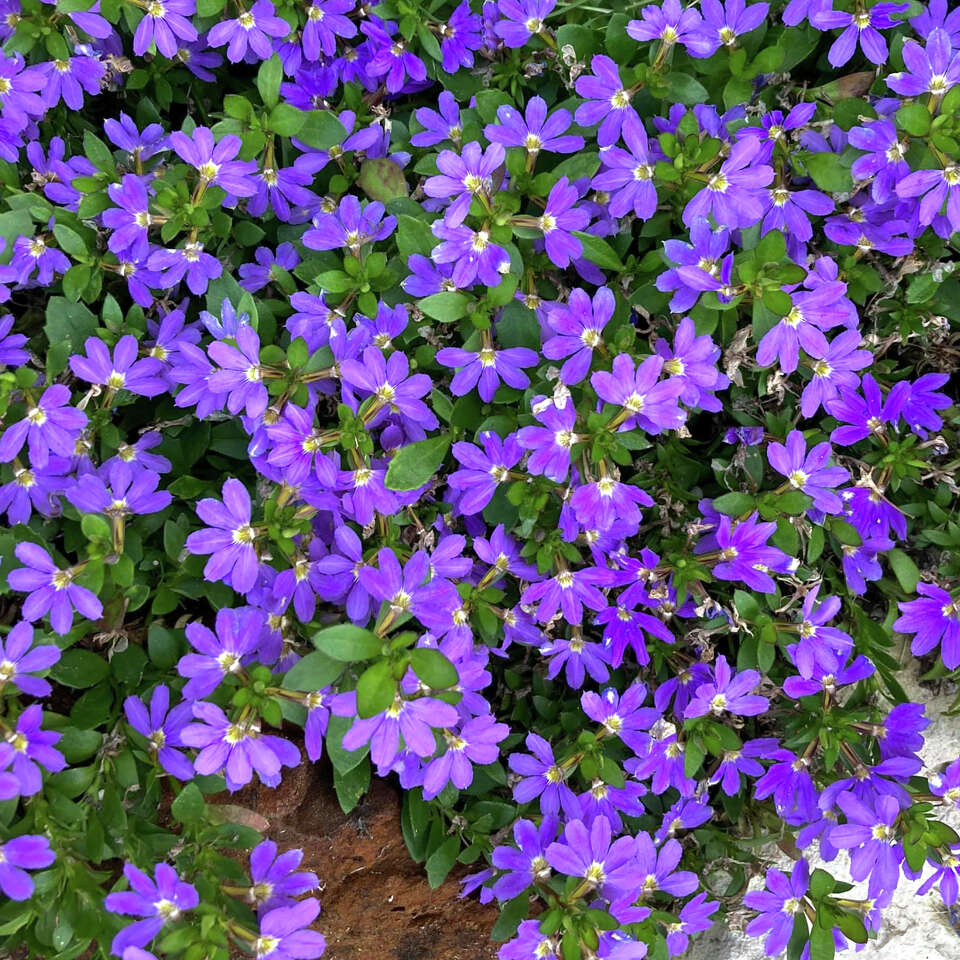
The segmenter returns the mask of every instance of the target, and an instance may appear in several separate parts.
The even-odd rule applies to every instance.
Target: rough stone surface
[[[496,960],[496,946],[489,937],[498,912],[475,901],[458,899],[457,873],[436,891],[429,888],[422,865],[411,860],[401,835],[399,795],[389,784],[374,778],[369,793],[351,815],[343,815],[331,785],[329,770],[305,764],[285,776],[279,790],[252,789],[232,798],[266,823],[254,824],[282,848],[297,847],[304,849],[303,867],[316,872],[321,881],[322,912],[317,925],[326,938],[328,960]]]

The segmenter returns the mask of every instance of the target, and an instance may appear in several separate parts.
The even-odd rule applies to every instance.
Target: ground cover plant
[[[0,594],[0,952],[13,956],[305,960],[324,953],[317,880],[291,851],[222,815],[220,795],[328,756],[340,805],[353,810],[375,775],[403,788],[402,838],[434,884],[467,865],[464,894],[498,902],[502,960],[666,960],[731,910],[746,907],[769,955],[825,960],[874,936],[898,883],[958,901],[960,838],[942,818],[960,805],[960,762],[928,770],[919,756],[929,720],[904,691],[901,670],[956,680],[960,657],[957,419],[948,375],[959,365],[960,13],[942,0],[653,3],[273,0],[2,0],[0,69],[0,416]],[[771,842],[795,859],[791,876],[767,865]]]

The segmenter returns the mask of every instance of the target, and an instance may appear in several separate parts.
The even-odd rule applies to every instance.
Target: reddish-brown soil
[[[317,925],[326,938],[328,960],[496,960],[496,945],[488,939],[496,917],[496,909],[458,898],[457,875],[435,891],[430,889],[421,865],[411,860],[401,836],[399,795],[388,783],[374,778],[369,792],[351,815],[343,815],[324,766],[304,764],[287,773],[276,791],[262,787],[236,794],[227,801],[251,808],[257,822],[250,823],[283,848],[298,847],[304,850],[303,867],[314,871],[320,877],[322,912]]]

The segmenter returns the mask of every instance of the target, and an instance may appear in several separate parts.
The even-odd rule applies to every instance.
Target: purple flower
[[[615,299],[608,287],[600,287],[591,299],[584,289],[577,287],[570,292],[567,305],[551,310],[547,315],[547,323],[558,335],[545,340],[542,348],[543,356],[552,360],[567,358],[560,371],[561,381],[568,385],[574,385],[582,381],[589,371],[594,350],[603,347],[602,330],[610,320],[615,309]]]
[[[377,567],[365,566],[360,572],[360,578],[366,590],[373,596],[389,604],[393,615],[411,613],[417,617],[429,616],[443,609],[451,610],[459,606],[459,597],[449,581],[437,576],[428,581],[430,573],[430,559],[425,551],[417,551],[402,568],[393,550],[385,546],[377,554]]]
[[[714,575],[717,579],[729,581],[742,581],[752,588],[764,593],[775,592],[775,585],[767,570],[782,571],[790,560],[785,553],[777,548],[766,544],[777,528],[774,522],[758,522],[757,513],[745,519],[735,522],[728,516],[721,516],[715,533],[698,544],[694,552],[701,554],[713,549],[719,551],[719,560],[713,568]]]
[[[178,662],[177,669],[181,676],[190,678],[183,690],[184,696],[191,699],[208,696],[218,687],[225,677],[240,672],[244,664],[254,659],[262,639],[265,624],[262,613],[254,608],[221,608],[217,613],[214,633],[197,621],[186,626],[186,636],[192,647],[199,652],[185,655]]]
[[[603,610],[608,604],[598,587],[609,584],[608,572],[598,567],[576,570],[560,569],[555,576],[528,586],[521,597],[521,603],[525,606],[537,603],[537,621],[546,624],[561,610],[565,622],[578,626],[582,621],[583,605],[595,610]]]
[[[873,435],[885,435],[887,426],[896,425],[911,388],[907,381],[901,381],[894,385],[885,398],[872,375],[868,373],[862,378],[861,387],[863,396],[853,391],[841,389],[836,397],[825,404],[827,411],[843,425],[833,429],[830,440],[842,446],[850,445]]]
[[[638,117],[631,104],[632,92],[624,88],[616,63],[606,55],[597,55],[592,58],[590,66],[593,73],[577,78],[575,85],[576,93],[588,101],[576,109],[575,121],[582,126],[592,126],[598,123],[597,144],[602,148],[611,146],[617,142],[623,125],[628,117]]]
[[[379,348],[372,346],[364,349],[361,360],[347,359],[340,363],[341,382],[355,389],[370,393],[374,398],[374,407],[380,410],[380,419],[388,412],[398,413],[426,430],[435,429],[438,422],[434,414],[421,399],[431,388],[431,379],[425,374],[409,374],[409,362],[405,353],[396,350],[386,359]]]
[[[759,685],[761,678],[759,672],[752,670],[744,670],[735,674],[729,666],[725,656],[721,655],[717,658],[714,668],[714,680],[698,687],[693,698],[684,711],[684,718],[700,717],[710,713],[718,717],[726,713],[745,716],[753,716],[765,712],[770,706],[767,698],[747,693]]]
[[[590,215],[585,209],[577,209],[574,205],[580,197],[576,188],[570,185],[567,178],[563,177],[552,187],[543,213],[536,221],[536,226],[543,234],[546,251],[552,263],[561,268],[567,267],[571,261],[580,257],[583,251],[581,241],[572,235],[572,231],[581,230],[587,226],[590,220]]]
[[[695,933],[706,931],[713,926],[712,916],[719,907],[719,903],[714,901],[706,901],[707,895],[704,891],[686,903],[677,915],[678,923],[669,925],[666,940],[667,946],[671,956],[677,956],[686,952],[690,943],[689,935]]]
[[[953,53],[950,35],[945,30],[935,29],[926,37],[926,48],[911,37],[905,42],[901,52],[907,71],[891,73],[886,79],[887,85],[902,96],[917,97],[927,93],[940,98],[960,80],[960,52]]]
[[[273,3],[268,0],[257,0],[249,10],[244,11],[235,19],[218,23],[209,30],[206,42],[211,47],[219,47],[228,44],[227,57],[231,63],[237,63],[245,58],[249,49],[254,55],[256,59],[263,60],[269,59],[273,53],[273,44],[270,38],[284,38],[291,32],[289,24],[281,18],[276,16]]]
[[[98,474],[87,474],[79,478],[75,486],[67,491],[67,498],[78,510],[88,513],[104,513],[114,517],[139,516],[157,512],[166,508],[173,501],[170,492],[156,490],[159,480],[158,473],[144,469],[133,469],[126,463],[116,460],[102,472],[108,475],[109,488]]]
[[[124,867],[124,874],[131,888],[128,892],[114,892],[107,895],[103,906],[112,913],[135,916],[144,918],[126,927],[115,936],[110,949],[114,955],[122,956],[128,947],[144,947],[158,935],[165,924],[179,920],[184,912],[194,909],[199,903],[199,895],[192,885],[180,880],[175,870],[166,863],[158,863],[155,868],[155,881],[128,862]]]
[[[242,288],[250,292],[257,292],[271,282],[282,281],[285,272],[293,270],[300,262],[300,256],[291,243],[280,243],[273,254],[267,247],[257,247],[254,256],[255,263],[244,263],[238,267],[239,283]]]
[[[433,146],[446,140],[458,145],[462,136],[462,127],[459,109],[456,99],[450,91],[445,90],[440,92],[438,99],[439,113],[427,107],[418,108],[413,114],[423,130],[410,137],[410,144],[419,147]],[[487,139],[492,140],[496,139],[487,133]]]
[[[41,768],[51,772],[59,772],[67,766],[64,755],[53,746],[62,738],[60,733],[41,730],[43,716],[40,704],[33,704],[25,709],[17,719],[16,727],[8,733],[0,751],[0,767],[12,766],[12,772],[19,784],[19,793],[24,797],[35,796],[42,788],[42,777]]]
[[[613,359],[611,372],[597,371],[591,377],[591,384],[601,400],[622,407],[621,412],[616,419],[622,432],[637,427],[651,434],[658,434],[665,429],[676,429],[683,425],[687,414],[677,405],[677,399],[685,387],[676,377],[657,382],[665,362],[659,355],[644,358],[635,369],[633,358],[628,354],[620,353]]]
[[[366,71],[370,77],[386,77],[385,85],[388,92],[392,94],[400,92],[407,82],[407,78],[414,83],[421,83],[427,79],[426,65],[418,56],[408,50],[404,39],[394,37],[397,28],[395,23],[370,19],[362,21],[360,30],[369,38],[370,59],[366,66]]]
[[[314,193],[306,187],[314,182],[312,174],[292,166],[284,168],[266,167],[255,177],[257,191],[247,202],[247,211],[253,217],[259,217],[266,211],[268,203],[278,219],[285,222],[290,222],[294,215],[291,205],[298,210],[308,210],[316,208],[320,201]]]
[[[483,45],[482,18],[472,12],[468,0],[464,0],[450,13],[440,32],[442,63],[444,71],[451,74],[456,73],[461,67],[472,68],[475,62],[473,52]]]
[[[636,837],[636,874],[639,890],[634,890],[642,899],[659,892],[675,897],[681,897],[693,892],[700,883],[695,873],[676,870],[683,852],[681,844],[676,839],[668,839],[658,851],[649,834],[641,830]]]
[[[205,776],[224,771],[228,790],[233,792],[250,782],[255,770],[264,785],[274,787],[280,783],[282,766],[293,767],[300,763],[299,749],[282,738],[262,734],[257,720],[230,721],[218,705],[198,701],[192,707],[194,717],[200,722],[187,725],[181,733],[183,744],[200,750],[194,762],[196,772]]]
[[[958,854],[960,850],[957,845],[953,845],[948,851],[941,854],[942,858],[939,862],[928,857],[928,863],[934,867],[934,873],[917,889],[917,895],[924,896],[935,884],[939,884],[939,890],[945,905],[950,906],[956,903],[960,894],[960,858]]]
[[[120,184],[110,183],[107,188],[109,197],[118,206],[106,209],[102,215],[104,225],[113,231],[108,240],[108,248],[119,256],[136,261],[146,259],[148,251],[148,229],[152,222],[147,191],[142,179],[134,174],[125,174]]]
[[[545,816],[555,816],[562,807],[568,817],[579,817],[579,802],[565,781],[568,772],[556,763],[551,745],[539,735],[531,733],[525,738],[525,743],[531,754],[511,753],[508,759],[509,768],[523,778],[513,787],[513,798],[518,803],[527,803],[538,797],[541,811]]]
[[[273,960],[314,960],[323,954],[326,944],[324,937],[318,932],[305,928],[315,920],[320,911],[320,903],[314,898],[307,898],[292,906],[273,909],[260,918],[259,935],[252,945],[258,957]]]
[[[556,0],[498,0],[497,6],[503,19],[495,23],[494,31],[507,48],[518,48],[524,46],[531,37],[545,32],[544,22],[556,6]]]
[[[684,8],[678,0],[664,0],[662,6],[649,5],[640,9],[642,20],[632,20],[627,24],[626,31],[629,36],[640,42],[658,40],[667,46],[678,42],[689,50],[692,42],[696,40],[697,29],[702,21],[699,11],[691,6]]]
[[[905,159],[907,144],[900,141],[895,124],[886,119],[879,119],[860,127],[853,127],[848,134],[849,144],[867,153],[857,158],[851,166],[851,174],[858,181],[871,179],[871,198],[878,203],[886,203],[895,192],[897,183],[910,173],[910,168]]]
[[[29,621],[36,621],[49,612],[51,628],[60,635],[68,633],[72,627],[74,610],[90,621],[97,621],[102,613],[102,606],[95,594],[73,581],[79,570],[75,568],[60,569],[54,564],[46,550],[33,543],[21,542],[14,549],[15,555],[25,566],[9,572],[8,583],[11,589],[29,593],[22,605],[22,616]]]
[[[307,8],[306,22],[303,29],[301,39],[304,55],[308,60],[313,61],[320,59],[321,52],[330,58],[336,54],[337,37],[352,38],[357,35],[357,26],[345,15],[355,8],[355,0],[314,0]]]
[[[746,927],[746,933],[750,936],[766,936],[764,946],[767,956],[777,956],[785,950],[793,933],[795,921],[799,918],[805,923],[805,899],[809,886],[809,867],[806,860],[800,859],[796,863],[789,879],[779,869],[771,868],[766,873],[766,890],[747,892],[744,897],[744,904],[749,908],[760,911],[760,915],[752,920]]]
[[[182,160],[198,171],[202,183],[219,186],[231,196],[244,197],[254,196],[258,188],[252,177],[257,168],[256,163],[235,160],[243,144],[240,138],[230,133],[215,143],[213,131],[206,127],[196,127],[190,135],[178,130],[170,134],[169,141],[171,146]],[[259,0],[252,9],[263,6],[273,7],[267,0]],[[240,18],[251,17],[253,13],[243,13]]]
[[[216,394],[226,394],[226,406],[230,413],[237,414],[243,409],[248,417],[259,417],[266,409],[269,399],[260,364],[260,338],[250,325],[242,324],[237,330],[235,336],[236,347],[220,340],[209,345],[208,352],[211,360],[218,365],[208,380],[209,389]]]
[[[529,386],[530,379],[521,369],[537,365],[539,357],[535,351],[522,347],[498,349],[492,346],[483,346],[478,353],[452,347],[437,350],[435,360],[442,365],[460,368],[451,381],[450,390],[456,396],[463,396],[477,387],[479,395],[484,402],[491,402],[502,380],[511,387],[521,390]]]
[[[459,511],[467,516],[479,513],[491,500],[498,486],[509,479],[509,472],[522,458],[523,452],[516,438],[512,434],[503,441],[492,431],[482,431],[478,438],[483,448],[482,452],[473,444],[461,441],[453,444],[452,451],[455,458],[464,467],[448,475],[448,483],[452,489],[460,492],[458,503]]]
[[[158,51],[170,60],[176,56],[178,48],[178,39],[189,43],[197,40],[198,36],[197,32],[188,18],[195,14],[196,8],[194,0],[152,0],[145,6],[145,12],[134,34],[133,47],[135,55],[142,56],[154,42]]]
[[[858,800],[851,792],[841,792],[837,798],[837,803],[847,818],[847,822],[830,829],[830,841],[835,847],[851,849],[850,874],[853,880],[858,882],[869,878],[868,896],[872,898],[896,887],[904,855],[902,846],[897,839],[896,821],[900,813],[900,805],[892,795],[876,795],[870,805]]]
[[[562,134],[570,127],[573,118],[566,109],[558,109],[548,119],[546,102],[539,96],[529,98],[523,116],[513,106],[503,105],[497,108],[498,124],[488,124],[485,128],[485,135],[490,141],[507,146],[523,147],[529,157],[535,157],[541,150],[557,153],[572,153],[583,149],[584,141],[582,137]]]
[[[487,765],[495,762],[499,754],[498,743],[509,735],[509,728],[506,724],[497,723],[492,714],[469,719],[458,731],[443,731],[447,749],[442,755],[430,761],[425,768],[423,786],[423,796],[425,800],[430,800],[437,796],[449,782],[461,790],[470,786],[474,777],[472,764]]]
[[[223,502],[210,498],[201,499],[197,504],[197,514],[209,528],[190,533],[185,546],[190,553],[211,555],[204,569],[205,579],[212,581],[223,580],[239,593],[246,594],[252,590],[258,580],[260,563],[255,547],[257,532],[251,524],[251,505],[248,492],[241,481],[230,477],[224,483],[222,489]]]
[[[703,290],[719,290],[730,281],[733,263],[733,254],[724,255],[730,245],[729,231],[724,227],[713,230],[707,218],[699,218],[690,225],[690,243],[674,239],[664,241],[664,253],[669,262],[679,265],[659,275],[656,280],[657,289],[663,291],[675,291],[669,307],[672,313],[684,313],[696,303]]]
[[[0,636],[0,690],[7,683],[11,683],[21,692],[34,697],[47,697],[51,691],[50,685],[46,680],[30,675],[47,669],[59,661],[61,653],[59,647],[54,644],[43,644],[32,648],[34,631],[32,625],[26,621],[20,621],[8,633],[5,641]]]
[[[936,390],[950,380],[947,374],[928,373],[909,384],[909,390],[903,404],[902,414],[913,432],[926,439],[926,430],[939,430],[942,425],[942,420],[936,412],[951,406],[952,402],[949,396]]]
[[[429,177],[424,184],[424,192],[431,198],[454,198],[444,213],[445,222],[452,227],[459,226],[468,214],[473,197],[481,196],[488,202],[494,190],[493,173],[504,164],[504,147],[495,142],[484,151],[480,144],[474,141],[466,144],[461,154],[446,150],[441,151],[436,162],[440,175]]]
[[[683,211],[683,222],[690,228],[698,218],[712,216],[718,224],[732,228],[746,228],[760,221],[763,216],[767,197],[761,188],[766,187],[774,178],[773,168],[765,164],[755,163],[761,148],[761,141],[755,137],[747,137],[734,145],[719,170],[711,175],[705,187],[688,202]],[[755,10],[766,5],[756,3]],[[718,6],[718,0],[709,0]]]
[[[49,246],[50,234],[38,233],[32,237],[21,235],[14,241],[12,258],[9,271],[4,269],[2,278],[5,283],[15,278],[19,284],[26,284],[37,271],[35,282],[41,286],[48,286],[53,280],[55,275],[65,273],[71,266],[70,260],[59,249]]]
[[[530,426],[521,428],[517,434],[517,441],[522,448],[532,452],[527,463],[527,469],[534,474],[542,474],[561,484],[566,478],[570,468],[571,448],[582,440],[574,430],[578,413],[570,400],[562,408],[557,406],[552,399],[537,395],[532,401],[532,407],[535,418],[544,426]]]
[[[580,819],[571,819],[564,828],[563,841],[551,843],[544,854],[551,867],[559,873],[579,878],[587,883],[590,890],[598,890],[609,898],[617,898],[635,890],[642,881],[643,866],[635,860],[636,842],[632,836],[622,836],[614,840],[608,818],[599,815],[589,829]]]
[[[369,718],[357,718],[344,736],[342,745],[344,750],[353,751],[369,742],[371,759],[381,771],[389,770],[395,761],[401,748],[400,741],[402,735],[404,748],[423,758],[430,757],[436,750],[435,728],[453,728],[458,723],[459,717],[456,708],[434,698],[424,697],[414,700],[404,699],[398,695],[387,710]]]
[[[37,70],[43,78],[42,95],[47,108],[55,106],[62,100],[72,111],[79,111],[83,107],[84,99],[83,94],[94,95],[99,94],[101,81],[106,73],[106,66],[98,60],[87,56],[77,56],[65,59],[57,59],[38,65]]]
[[[74,454],[78,436],[88,422],[85,413],[70,406],[70,390],[62,384],[53,384],[45,389],[36,404],[29,403],[24,418],[8,427],[0,440],[0,462],[11,462],[27,442],[31,466],[41,470],[48,465],[51,452],[62,457],[69,457]]]
[[[167,391],[167,384],[161,376],[162,366],[158,360],[152,357],[137,359],[139,346],[134,336],[128,334],[120,338],[115,347],[112,359],[106,344],[97,337],[90,337],[85,341],[86,356],[74,355],[70,358],[70,367],[75,375],[89,383],[102,385],[115,392],[124,389],[139,396],[153,397]]]
[[[249,863],[252,883],[248,893],[249,902],[255,904],[260,917],[276,908],[293,906],[300,895],[318,887],[320,882],[314,873],[305,871],[295,872],[303,859],[303,850],[292,849],[278,855],[277,843],[265,839],[251,851]]]
[[[327,250],[347,248],[356,256],[365,244],[382,240],[391,235],[396,227],[397,219],[392,216],[384,217],[384,205],[379,202],[368,203],[362,210],[358,198],[348,194],[342,198],[336,213],[322,213],[314,221],[314,228],[307,231],[303,237],[304,245],[314,250]]]
[[[931,225],[946,203],[946,216],[952,230],[960,230],[960,165],[951,163],[942,169],[924,169],[913,172],[897,182],[896,187],[897,194],[902,200],[922,196],[918,208],[919,224],[923,226]]]
[[[808,453],[802,431],[794,430],[788,434],[785,445],[775,442],[769,443],[767,456],[771,466],[779,473],[787,478],[790,487],[801,491],[813,499],[813,508],[831,514],[841,513],[842,508],[841,497],[831,489],[849,480],[849,473],[845,468],[827,466],[833,450],[828,442],[817,444]]]
[[[23,365],[29,360],[29,354],[23,348],[29,339],[24,335],[11,333],[15,319],[10,313],[0,317],[0,367],[6,367],[15,368]]]
[[[801,411],[804,417],[811,417],[822,405],[838,396],[839,390],[843,388],[855,389],[859,382],[859,377],[854,372],[872,364],[873,358],[869,351],[857,349],[862,339],[858,329],[844,331],[827,344],[819,346],[810,345],[808,352],[813,360],[811,364],[813,376],[804,389],[801,399]]]
[[[25,901],[33,895],[35,885],[26,870],[36,870],[50,866],[55,861],[55,856],[46,837],[37,835],[22,835],[8,841],[0,846],[0,888],[6,896],[15,901]]]
[[[441,218],[432,223],[432,232],[442,241],[431,253],[432,259],[439,264],[453,263],[452,281],[456,288],[465,288],[479,282],[489,287],[497,287],[510,268],[510,258],[505,249],[491,242],[488,229],[475,230],[465,225],[452,227]]]
[[[507,845],[495,847],[491,855],[491,861],[496,868],[506,872],[499,877],[493,887],[493,894],[500,901],[511,900],[529,888],[532,884],[550,879],[551,870],[545,855],[546,849],[556,838],[559,824],[556,817],[548,815],[543,817],[538,828],[531,820],[519,819],[514,823],[513,832],[516,848]]]
[[[137,696],[128,696],[124,702],[124,711],[130,725],[147,740],[151,752],[166,772],[182,781],[191,780],[194,774],[193,764],[179,748],[185,746],[180,735],[192,716],[192,704],[184,701],[170,710],[170,692],[168,687],[161,684],[154,688],[148,710]]]
[[[605,475],[596,481],[577,487],[569,502],[582,528],[604,532],[609,530],[618,522],[636,530],[642,517],[637,506],[652,507],[655,501],[642,489],[630,483],[623,483],[611,476]]]
[[[917,584],[917,592],[921,595],[919,599],[898,603],[901,615],[893,624],[893,629],[902,633],[913,633],[914,637],[911,644],[911,652],[916,656],[923,656],[939,645],[941,656],[946,667],[951,671],[960,665],[960,607],[946,591],[936,585],[921,582]]]
[[[880,2],[867,11],[860,8],[854,13],[832,9],[832,5],[823,5],[809,13],[810,24],[820,31],[842,29],[842,33],[836,39],[829,50],[828,59],[832,66],[840,67],[847,63],[854,54],[858,43],[867,59],[878,66],[886,63],[888,56],[887,42],[879,31],[895,27],[899,21],[892,19],[891,14],[905,12],[910,5],[906,3]]]
[[[601,153],[604,169],[592,180],[591,187],[610,193],[609,211],[612,216],[621,217],[632,211],[640,220],[647,220],[655,213],[658,201],[653,179],[655,158],[651,153],[646,133],[641,120],[635,115],[628,115],[623,124],[622,135],[628,149],[612,146]]]
[[[703,58],[711,57],[722,45],[731,48],[735,46],[738,38],[758,28],[765,21],[769,8],[769,3],[758,3],[746,8],[744,0],[728,0],[725,4],[717,0],[703,0],[701,7],[703,14],[703,21],[696,29],[687,45],[688,50],[692,56]]]
[[[716,368],[721,351],[709,335],[697,336],[695,325],[690,317],[684,317],[676,329],[672,350],[665,338],[656,341],[655,350],[664,360],[664,371],[683,386],[679,399],[687,406],[717,412],[722,409],[722,404],[713,395],[713,391],[725,389],[729,384],[729,379]]]

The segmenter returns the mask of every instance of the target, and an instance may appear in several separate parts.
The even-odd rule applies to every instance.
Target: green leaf
[[[906,105],[897,110],[895,115],[898,126],[912,136],[919,137],[925,136],[929,132],[932,118],[925,105],[915,102]]]
[[[84,344],[87,338],[93,336],[98,328],[98,319],[84,304],[72,302],[63,297],[53,296],[48,299],[46,307],[44,331],[49,344],[65,343],[69,344],[71,352],[79,353],[84,352]]]
[[[667,80],[668,99],[672,102],[681,103],[687,105],[693,105],[705,103],[710,100],[710,96],[705,87],[689,74],[675,71],[668,73]]]
[[[829,193],[836,193],[851,192],[853,185],[853,180],[848,166],[843,163],[839,155],[829,152],[823,152],[804,156],[803,161],[810,176],[819,188]]]
[[[438,240],[432,231],[429,223],[408,214],[402,214],[398,216],[397,243],[398,251],[405,262],[411,255],[418,254],[429,257],[432,250],[438,245]]]
[[[755,508],[756,502],[754,497],[743,493],[731,492],[717,498],[712,501],[713,508],[723,514],[730,516],[739,516],[750,512]]]
[[[902,589],[906,592],[913,594],[916,590],[917,584],[921,577],[920,570],[908,554],[901,549],[897,548],[888,551],[886,555],[891,567]]]
[[[418,301],[417,306],[426,315],[441,322],[453,322],[465,316],[470,299],[465,295],[458,292],[451,291],[432,294]]]
[[[206,806],[202,793],[195,783],[186,784],[171,804],[171,813],[176,820],[183,824],[197,823],[203,819]]]
[[[798,515],[803,513],[812,505],[813,501],[811,497],[799,490],[790,490],[780,495],[777,499],[777,506],[780,511],[789,515]]]
[[[833,892],[836,882],[834,877],[826,871],[818,868],[813,871],[810,880],[810,890],[811,896],[815,899],[821,899]]]
[[[868,934],[865,925],[861,916],[853,911],[844,910],[840,915],[835,917],[835,924],[846,937],[856,943],[863,944],[868,942]],[[920,865],[917,869],[922,869],[923,863],[923,858]]]
[[[422,682],[433,689],[440,689],[455,686],[458,680],[458,673],[451,661],[438,650],[429,648],[417,648],[412,650],[410,656],[412,668]]]
[[[388,158],[372,158],[364,161],[361,165],[360,175],[357,183],[367,196],[374,200],[386,203],[394,199],[408,196],[409,188],[403,170],[394,162]]]
[[[308,112],[306,119],[298,134],[298,139],[314,149],[321,150],[327,150],[331,147],[342,142],[347,136],[346,130],[334,114],[329,111],[316,110]]]
[[[581,242],[583,249],[583,257],[601,268],[617,271],[623,270],[623,265],[619,257],[610,245],[600,238],[580,231],[574,231],[573,235]]]
[[[451,436],[443,434],[402,447],[392,458],[388,467],[384,484],[389,490],[408,491],[417,489],[427,483],[442,463],[450,447]]]
[[[173,631],[154,623],[149,626],[147,640],[147,650],[150,660],[158,669],[165,670],[174,666],[180,656],[181,644],[177,634]]]
[[[84,514],[81,520],[81,530],[88,540],[93,541],[105,541],[110,542],[112,539],[111,527],[109,522],[102,514]]]
[[[693,778],[701,766],[705,757],[704,751],[696,741],[688,740],[684,746],[684,776],[688,778]]]
[[[344,662],[333,658],[318,650],[304,656],[288,671],[283,680],[282,685],[285,689],[314,692],[323,689],[336,680],[344,671]]]
[[[360,718],[369,718],[383,712],[393,703],[396,695],[396,683],[389,660],[381,660],[369,667],[358,679],[356,688],[357,700],[357,711]]]
[[[832,517],[830,521],[830,531],[842,545],[855,547],[862,545],[862,539],[859,533],[852,525],[845,521],[836,517]]]
[[[288,137],[297,136],[306,122],[307,114],[293,105],[285,103],[278,103],[272,108],[268,120],[268,127],[275,133],[281,136]]]
[[[458,836],[453,836],[445,840],[428,858],[425,865],[429,884],[432,889],[438,888],[444,881],[455,863],[460,850],[460,841]]]
[[[84,154],[97,169],[113,176],[116,176],[116,164],[112,153],[108,146],[91,132],[87,130],[84,134],[83,141]]]
[[[370,631],[350,624],[343,623],[323,629],[313,635],[312,640],[317,649],[336,660],[345,663],[371,659],[379,654],[382,648],[382,640]]]
[[[279,103],[279,91],[283,75],[283,68],[279,54],[274,54],[270,59],[262,62],[257,75],[256,84],[262,100],[267,107],[272,108]]]
[[[76,689],[84,689],[95,686],[109,674],[110,666],[106,659],[88,650],[77,648],[71,648],[64,652],[58,663],[54,665],[50,672],[50,677],[62,685]]]

